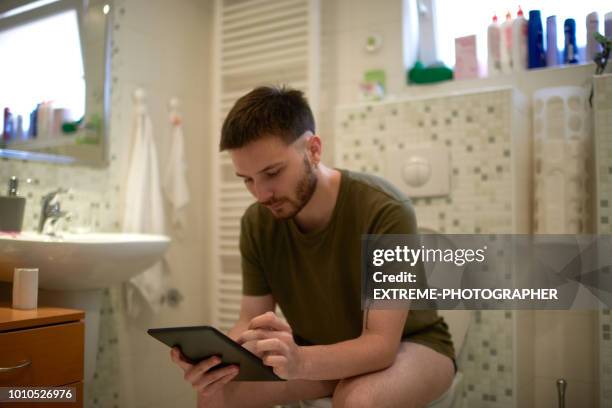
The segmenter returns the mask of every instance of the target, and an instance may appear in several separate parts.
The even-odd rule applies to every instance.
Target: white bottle
[[[37,137],[39,140],[48,137],[48,107],[47,102],[41,102],[38,108],[37,115]]]
[[[528,65],[527,44],[528,25],[527,21],[524,17],[520,5],[517,16],[512,23],[512,62],[514,71],[521,71],[527,69]]]
[[[498,21],[497,15],[493,15],[492,23],[488,26],[487,35],[488,57],[488,76],[491,77],[499,75],[501,72],[501,59],[500,52],[501,30]]]
[[[586,18],[586,30],[587,34],[586,55],[586,61],[589,62],[593,61],[596,53],[597,53],[601,50],[600,45],[594,38],[594,33],[598,31],[599,20],[597,11],[592,13],[588,14]]]
[[[513,69],[512,52],[512,21],[510,12],[508,11],[506,15],[506,20],[501,25],[501,43],[500,51],[501,69],[503,73],[511,73]]]

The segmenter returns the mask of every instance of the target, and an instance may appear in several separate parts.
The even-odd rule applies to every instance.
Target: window
[[[421,6],[421,19],[424,9],[432,8],[435,18],[435,28],[437,47],[437,58],[450,67],[454,67],[455,57],[455,38],[473,34],[477,34],[477,42],[478,58],[481,64],[486,65],[487,57],[487,27],[492,21],[493,15],[497,15],[499,24],[504,22],[508,10],[515,19],[520,4],[524,12],[524,17],[528,19],[530,10],[539,9],[541,13],[544,32],[544,42],[546,42],[546,18],[551,15],[557,15],[557,37],[558,47],[561,52],[564,46],[564,35],[563,26],[565,18],[574,18],[576,22],[576,38],[578,47],[583,49],[586,44],[586,16],[593,11],[599,12],[599,32],[603,33],[604,21],[604,15],[611,10],[609,0],[588,0],[571,2],[543,0],[528,0],[515,2],[506,0],[475,0],[467,2],[460,2],[452,0],[435,0],[433,6],[429,4],[429,0],[405,0],[414,1]]]
[[[65,10],[55,14],[4,29],[0,28],[0,53],[2,60],[0,67],[0,123],[2,123],[0,130],[4,129],[4,108],[9,107],[15,124],[18,115],[22,116],[22,125],[25,139],[30,125],[30,114],[39,103],[51,101],[53,108],[64,108],[69,110],[71,119],[78,120],[83,116],[85,108],[85,82],[77,10]]]

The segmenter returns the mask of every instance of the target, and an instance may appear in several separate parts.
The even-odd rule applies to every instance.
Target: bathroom
[[[169,348],[146,333],[149,328],[209,325],[228,331],[238,317],[241,275],[238,242],[240,216],[253,200],[238,178],[227,154],[218,153],[221,124],[236,99],[259,84],[289,84],[306,92],[323,146],[322,161],[331,166],[380,175],[397,184],[400,171],[393,165],[410,156],[412,149],[435,161],[435,174],[443,179],[434,189],[411,198],[421,230],[447,234],[612,234],[612,76],[610,68],[598,76],[593,62],[500,73],[496,77],[462,78],[430,84],[407,84],[407,75],[421,44],[438,44],[438,56],[449,67],[454,63],[454,37],[476,34],[479,63],[486,66],[486,29],[494,12],[500,17],[509,9],[514,17],[519,4],[501,0],[489,6],[478,28],[450,35],[448,29],[427,25],[430,10],[451,7],[447,1],[369,0],[111,0],[60,0],[43,4],[14,18],[75,4],[91,9],[108,38],[97,67],[84,67],[88,76],[107,72],[99,93],[89,98],[89,78],[87,103],[104,112],[98,141],[68,147],[49,143],[40,152],[0,145],[0,195],[14,175],[18,180],[18,195],[26,199],[21,231],[37,231],[41,220],[41,201],[49,192],[66,189],[55,198],[67,216],[53,224],[58,234],[125,233],[124,216],[135,194],[131,178],[135,112],[145,112],[157,151],[164,231],[142,231],[169,236],[156,300],[147,299],[120,279],[83,292],[40,288],[37,306],[47,303],[84,311],[85,333],[82,405],[88,407],[139,407],[196,406],[196,394],[170,357]],[[559,379],[565,380],[565,407],[612,407],[612,316],[608,307],[565,310],[443,310],[454,338],[460,380],[447,407],[559,407]],[[550,124],[536,106],[557,95],[568,100],[579,95],[582,106],[586,106],[593,87],[593,105],[579,116],[585,132],[584,168],[578,186],[584,193],[579,222],[561,226],[551,223],[541,193],[535,162],[547,160],[547,149],[536,149],[536,132]],[[566,17],[575,17],[578,46],[584,47],[586,14],[597,10],[602,32],[609,5],[594,0],[573,14],[557,18],[558,27]],[[6,279],[13,236],[0,240],[0,303],[11,308],[11,279]],[[260,24],[271,24],[270,32],[284,32],[279,45],[256,38],[242,46],[231,45],[232,39],[256,31]],[[0,6],[0,37],[12,9],[34,1],[18,0]],[[182,205],[177,207],[167,186],[185,181]],[[521,3],[525,12],[541,7],[544,26],[548,14],[542,2]],[[177,160],[180,169],[169,182],[163,177]],[[422,27],[418,38],[410,24],[419,14]],[[0,83],[6,84],[19,70],[11,70]],[[565,178],[548,183],[567,183],[567,191],[575,186]],[[43,278],[43,265],[10,265],[40,268],[39,283]],[[184,146],[175,151],[179,130]],[[0,386],[15,385],[5,381],[0,371]],[[8,356],[0,350],[0,368]],[[562,211],[576,211],[557,202]]]

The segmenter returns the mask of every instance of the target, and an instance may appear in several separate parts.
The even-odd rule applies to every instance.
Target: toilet
[[[471,320],[472,311],[466,310],[441,310],[437,312],[444,317],[444,319],[448,325],[454,345],[456,356],[458,361],[463,349],[465,339]],[[430,408],[462,408],[463,404],[462,392],[463,390],[463,374],[459,366],[458,370],[449,389],[438,399],[427,406]],[[300,401],[300,408],[332,408],[332,398],[320,398],[322,399]]]

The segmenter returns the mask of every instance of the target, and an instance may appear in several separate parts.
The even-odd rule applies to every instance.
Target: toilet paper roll
[[[15,268],[13,279],[13,291],[12,306],[16,309],[33,309],[37,308],[38,282],[38,268]]]

